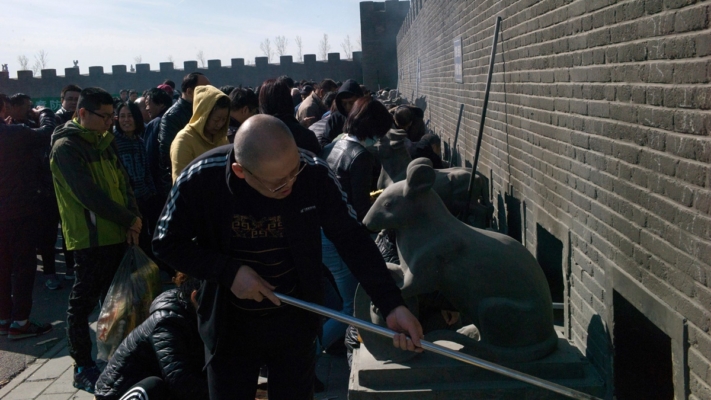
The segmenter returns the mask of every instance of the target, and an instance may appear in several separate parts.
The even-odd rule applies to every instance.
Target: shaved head
[[[234,144],[234,155],[237,162],[251,171],[257,172],[265,166],[281,159],[286,155],[292,155],[299,152],[289,128],[280,120],[272,116],[260,114],[250,118],[241,126],[235,135]]]

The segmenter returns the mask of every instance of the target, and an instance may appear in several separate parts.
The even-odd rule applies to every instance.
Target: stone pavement
[[[76,389],[72,386],[73,363],[67,349],[66,340],[60,340],[50,349],[38,358],[23,371],[0,389],[0,399],[7,400],[48,400],[93,399],[93,395]],[[326,391],[315,395],[315,400],[347,400],[347,389],[349,374],[345,356],[333,356],[325,354],[318,360],[316,373],[326,386]],[[94,312],[91,330],[95,331],[96,324],[95,320],[98,313]],[[96,337],[92,334],[92,340]]]
[[[63,282],[64,288],[56,291],[49,291],[45,288],[40,266],[38,267],[34,291],[34,300],[32,318],[44,322],[52,321],[54,330],[40,337],[11,341],[5,337],[0,337],[0,376],[0,400],[44,400],[93,399],[93,395],[83,391],[79,391],[72,386],[73,362],[68,353],[65,331],[66,308],[69,291],[69,285]],[[346,400],[349,375],[345,356],[332,356],[325,353],[317,363],[317,375],[326,386],[326,391],[315,395],[316,400]],[[99,310],[95,310],[90,319],[92,331],[92,341],[95,341],[95,328]],[[58,271],[64,272],[62,256],[57,255]],[[94,345],[94,357],[97,351]]]
[[[73,371],[72,360],[69,356],[65,340],[55,345],[0,390],[0,399],[7,400],[57,400],[84,399],[89,400],[93,399],[93,395],[76,389],[72,386],[72,377]],[[324,354],[320,359],[317,365],[317,374],[326,385],[326,391],[315,395],[315,400],[347,400],[348,370],[345,357],[332,356]],[[92,328],[96,327],[94,322]]]

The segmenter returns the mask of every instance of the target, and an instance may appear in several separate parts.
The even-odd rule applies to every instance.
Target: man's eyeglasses
[[[106,122],[110,122],[113,118],[113,114],[111,115],[103,115],[93,111],[85,108],[85,110],[92,114],[97,116],[103,119],[105,123]]]
[[[268,190],[272,193],[278,192],[294,181],[299,174],[305,169],[307,163],[300,163],[301,165],[296,173],[290,176],[285,183],[273,189],[272,189],[265,183],[254,174],[242,165],[243,169],[251,175],[259,182]]]

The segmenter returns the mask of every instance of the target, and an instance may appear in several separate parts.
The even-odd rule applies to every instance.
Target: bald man
[[[287,399],[292,400],[311,399],[313,394],[315,343],[320,320],[316,315],[281,303],[273,291],[317,303],[322,303],[320,228],[336,246],[344,260],[386,319],[390,329],[410,335],[398,334],[393,341],[397,348],[420,352],[421,325],[405,306],[399,290],[391,278],[381,255],[365,229],[357,220],[333,174],[323,161],[298,149],[289,130],[279,119],[266,115],[257,115],[246,121],[235,135],[234,145],[223,146],[204,154],[185,168],[174,185],[160,219],[153,241],[153,249],[156,255],[177,270],[206,281],[200,294],[198,311],[201,336],[206,346],[208,379],[211,399],[254,399],[260,366],[269,366],[269,396],[271,400]]]

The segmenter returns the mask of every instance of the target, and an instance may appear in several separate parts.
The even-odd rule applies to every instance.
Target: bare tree
[[[273,55],[273,51],[272,46],[270,41],[267,37],[261,44],[260,42],[260,48],[264,55],[268,59],[268,63],[270,63]]]
[[[142,63],[142,57],[143,56],[139,55],[135,57],[134,56],[134,60],[135,64],[139,64]]]
[[[48,53],[44,50],[40,50],[34,57],[35,61],[32,67],[33,72],[35,75],[39,74],[41,70],[46,68],[48,64]]]
[[[283,56],[286,55],[287,48],[288,44],[288,39],[284,36],[276,36],[275,41],[276,51],[279,56]]]
[[[205,58],[203,50],[199,50],[196,55],[197,60],[200,61],[202,69],[203,67],[204,69],[206,65],[205,61]]]
[[[19,57],[18,55],[18,62],[20,65],[20,70],[28,70],[29,59],[24,55],[20,55]]]
[[[353,59],[352,58],[352,51],[353,53],[351,41],[349,36],[348,34],[341,44],[341,46],[345,54],[345,58],[349,60]]]
[[[295,42],[296,42],[297,47],[297,51],[298,61],[301,62],[303,61],[303,57],[302,50],[303,49],[302,44],[302,39],[300,36],[296,36]]]
[[[323,37],[319,44],[319,53],[321,57],[322,60],[327,60],[328,58],[328,53],[330,52],[331,48],[328,37],[328,35],[324,33]]]
[[[167,59],[168,61],[169,62],[170,62],[174,63],[175,61],[174,57],[172,55],[168,55]]]

